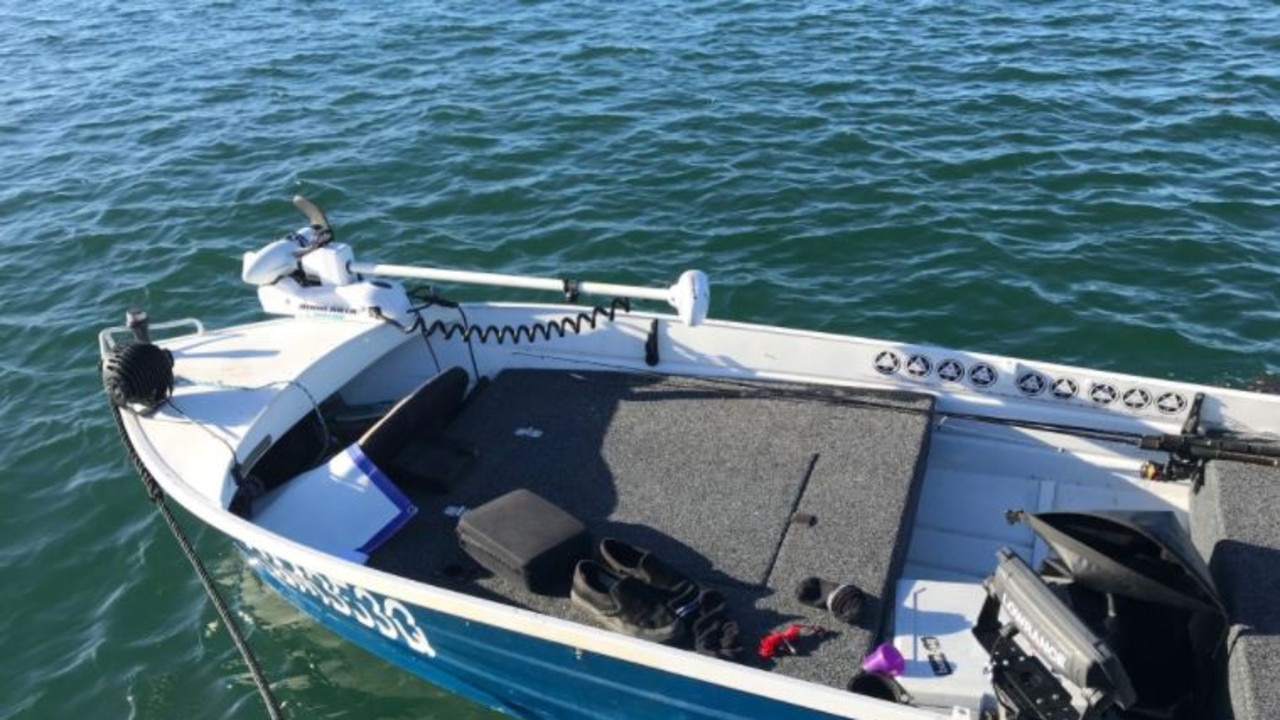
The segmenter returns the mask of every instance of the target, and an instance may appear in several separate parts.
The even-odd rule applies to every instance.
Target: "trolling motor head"
[[[244,254],[241,278],[247,283],[260,286],[272,284],[282,278],[303,271],[301,260],[333,242],[335,235],[323,211],[305,196],[298,195],[293,198],[294,203],[307,217],[311,224],[288,235],[284,238],[270,243],[257,251]]]
[[[367,281],[351,272],[354,257],[350,246],[334,242],[335,235],[323,211],[306,197],[294,196],[293,202],[308,218],[310,224],[243,257],[242,280],[258,287],[259,298],[265,312],[286,315],[327,317],[379,321],[390,320],[407,325],[411,322],[410,302],[402,286],[397,283],[382,280]]]

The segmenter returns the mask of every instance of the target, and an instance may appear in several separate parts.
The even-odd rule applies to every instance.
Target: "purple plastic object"
[[[870,673],[892,676],[900,676],[905,670],[905,659],[892,643],[887,642],[882,644],[865,657],[862,663],[863,670]]]

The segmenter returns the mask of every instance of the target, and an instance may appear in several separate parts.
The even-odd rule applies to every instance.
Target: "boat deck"
[[[370,558],[372,566],[422,581],[588,624],[590,620],[565,597],[532,594],[485,573],[459,549],[456,533],[458,507],[473,508],[517,488],[528,488],[568,511],[585,524],[596,541],[611,536],[649,550],[727,599],[730,617],[741,625],[745,662],[805,680],[843,687],[886,628],[894,585],[903,569],[926,462],[934,400],[930,395],[758,382],[722,381],[631,373],[507,370],[478,390],[446,432],[449,437],[478,447],[479,458],[446,494],[404,486],[420,509],[415,519]],[[810,575],[855,584],[869,596],[858,628],[840,624],[830,613],[803,605],[793,598],[796,584]],[[765,662],[754,650],[763,634],[792,622],[819,624],[836,632],[823,641],[801,644],[802,655]]]
[[[564,596],[535,595],[488,574],[458,548],[456,515],[520,487],[532,490],[582,520],[596,541],[611,536],[649,550],[727,599],[731,618],[742,627],[743,662],[804,680],[843,688],[867,652],[893,634],[894,592],[902,579],[979,584],[994,568],[997,549],[1007,546],[1036,566],[1049,552],[1024,524],[1008,525],[1005,511],[1168,509],[1185,521],[1189,491],[1186,483],[1147,482],[1137,476],[1143,454],[1134,449],[1050,432],[945,417],[928,394],[633,373],[508,369],[480,387],[445,432],[450,439],[477,447],[480,458],[444,493],[402,485],[420,509],[416,518],[371,557],[370,565],[410,578],[585,624],[592,621]],[[800,604],[793,595],[798,581],[811,576],[855,584],[869,598],[856,628],[843,625],[827,612]],[[798,655],[766,661],[755,656],[760,637],[791,622],[820,625],[836,633],[822,641],[803,644]]]

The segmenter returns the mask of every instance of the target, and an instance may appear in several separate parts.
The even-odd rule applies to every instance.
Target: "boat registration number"
[[[249,547],[250,560],[280,583],[302,594],[313,597],[335,613],[354,620],[368,629],[375,630],[388,639],[399,641],[418,653],[433,658],[436,652],[411,611],[400,601],[390,597],[380,597],[360,587],[334,580],[321,573],[307,569],[254,548]]]

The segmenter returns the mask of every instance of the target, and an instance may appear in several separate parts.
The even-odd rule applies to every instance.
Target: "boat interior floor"
[[[460,550],[456,515],[518,488],[530,489],[583,521],[596,542],[611,536],[645,549],[726,598],[730,618],[740,624],[744,662],[805,680],[843,688],[886,629],[895,586],[904,566],[930,441],[934,398],[923,394],[752,381],[704,379],[640,373],[510,369],[481,384],[443,433],[453,444],[474,446],[480,454],[445,489],[402,486],[420,509],[416,517],[369,558],[371,566],[417,580],[590,625],[592,620],[565,597],[533,594],[485,572]],[[794,595],[797,584],[808,576],[857,585],[868,597],[856,626],[845,625],[825,610],[801,604]],[[833,632],[822,639],[801,641],[794,654],[763,661],[755,652],[761,636],[792,623],[816,624]]]

